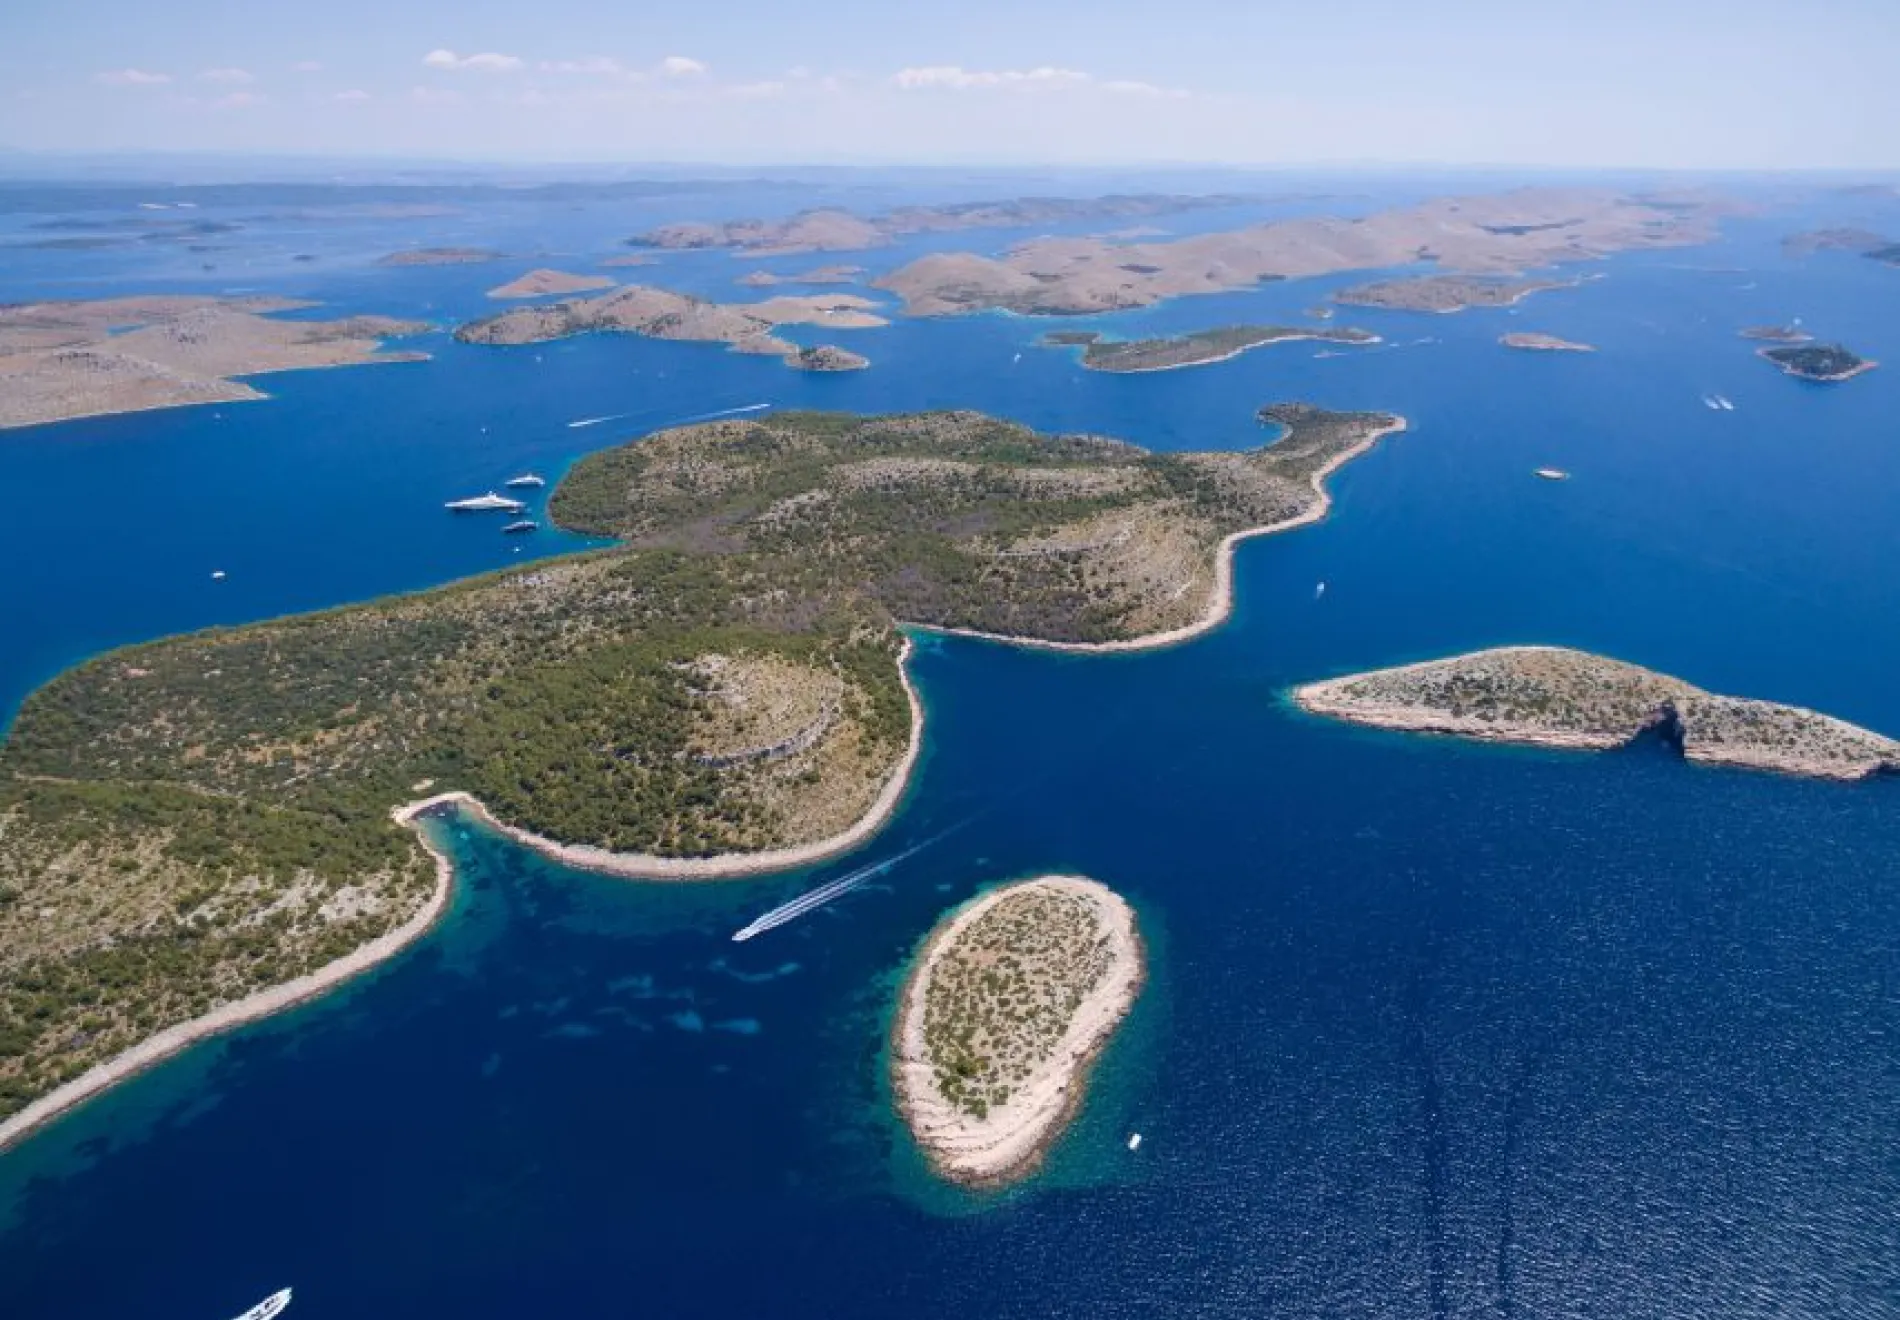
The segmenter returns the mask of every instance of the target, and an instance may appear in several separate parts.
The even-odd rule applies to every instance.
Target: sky
[[[1693,169],[1900,168],[1900,0],[1300,0],[1095,0],[1091,4],[1037,0],[733,0],[667,5],[594,0],[253,0],[6,0],[0,7],[0,149],[59,152],[208,151],[563,162],[1073,164],[1207,163],[1290,166],[1365,162]]]

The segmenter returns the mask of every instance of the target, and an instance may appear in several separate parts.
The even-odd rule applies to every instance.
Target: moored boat
[[[530,533],[538,530],[538,523],[531,519],[523,519],[511,523],[503,527],[502,531],[506,534],[519,534]]]
[[[520,501],[501,496],[491,491],[481,496],[447,502],[445,508],[453,512],[502,512],[519,513],[526,506]]]
[[[540,488],[546,485],[545,479],[537,474],[533,473],[526,473],[508,480],[503,484],[508,488]]]

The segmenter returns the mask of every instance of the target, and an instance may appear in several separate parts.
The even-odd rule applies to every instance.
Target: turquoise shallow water
[[[0,606],[29,623],[0,652],[9,705],[42,675],[109,642],[421,585],[513,556],[494,528],[437,515],[439,500],[615,438],[567,420],[627,410],[629,428],[758,401],[867,409],[975,405],[1044,427],[1099,430],[1163,448],[1253,444],[1253,408],[1282,397],[1404,412],[1414,428],[1338,475],[1333,520],[1241,549],[1236,616],[1225,629],[1168,653],[1086,659],[927,639],[915,667],[930,713],[924,765],[898,819],[861,854],[797,876],[699,886],[642,886],[565,872],[457,825],[440,826],[464,867],[455,913],[422,945],[361,985],[157,1069],[0,1160],[0,1315],[226,1316],[289,1282],[299,1315],[513,1316],[582,1306],[608,1315],[1885,1316],[1900,1312],[1900,1178],[1892,1115],[1900,1110],[1900,827],[1892,783],[1846,787],[1689,768],[1653,748],[1588,757],[1476,747],[1341,728],[1297,715],[1281,694],[1300,679],[1499,642],[1563,642],[1617,654],[1725,691],[1795,701],[1900,732],[1900,463],[1892,366],[1834,390],[1802,386],[1753,359],[1736,326],[1793,317],[1897,365],[1893,272],[1847,258],[1783,259],[1775,241],[1821,214],[1740,220],[1721,246],[1606,262],[1603,280],[1502,313],[1341,315],[1391,342],[1341,358],[1288,344],[1207,368],[1125,379],[1084,373],[1019,318],[900,325],[862,337],[873,371],[827,380],[693,346],[596,339],[518,355],[442,346],[434,364],[276,378],[273,403],[0,435],[24,490]],[[887,1110],[882,1043],[903,961],[940,912],[987,883],[1055,868],[1089,872],[1130,895],[1154,939],[1154,980],[1045,1176],[1004,1198],[970,1199],[931,1184]],[[773,902],[954,825],[957,833],[832,907],[742,946],[726,936]],[[1292,316],[1326,286],[1302,283],[1105,319],[1122,334]],[[1493,341],[1517,327],[1598,343],[1592,357],[1507,353]],[[493,281],[428,271],[402,296],[446,305]],[[397,312],[370,276],[337,275],[337,300]],[[1575,473],[1563,486],[1529,477],[1543,463]],[[727,270],[695,256],[680,282]]]

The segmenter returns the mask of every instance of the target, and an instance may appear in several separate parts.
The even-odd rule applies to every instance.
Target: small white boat
[[[1724,411],[1735,411],[1735,406],[1726,396],[1720,395],[1715,395],[1715,400],[1720,409]]]
[[[1541,467],[1534,470],[1534,475],[1542,479],[1550,481],[1566,481],[1570,479],[1571,474],[1565,470],[1549,467]]]
[[[292,1289],[285,1288],[268,1297],[238,1316],[234,1320],[270,1320],[281,1313],[292,1301]]]
[[[1138,1149],[1142,1141],[1142,1135],[1138,1132],[1134,1132],[1129,1135],[1126,1145],[1128,1150],[1132,1152]]]
[[[1314,592],[1314,600],[1322,599],[1327,589],[1327,583],[1323,580],[1316,584]]]
[[[1721,410],[1721,405],[1715,396],[1706,394],[1702,397],[1702,401],[1706,407],[1712,410]]]
[[[540,488],[546,485],[545,479],[535,473],[526,473],[508,480],[503,484],[508,488]]]
[[[226,572],[223,570],[213,570],[210,576],[215,581],[220,581],[226,579]]]

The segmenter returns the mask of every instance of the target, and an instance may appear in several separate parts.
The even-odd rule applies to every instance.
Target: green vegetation
[[[566,526],[623,539],[622,546],[389,600],[121,649],[60,676],[28,699],[0,756],[0,1115],[159,1028],[316,966],[405,921],[427,900],[432,867],[390,808],[430,792],[469,791],[505,822],[560,841],[675,858],[755,851],[828,839],[863,816],[904,754],[911,718],[896,662],[900,620],[1087,642],[1132,637],[1199,616],[1221,536],[1310,509],[1316,471],[1393,419],[1296,407],[1269,411],[1288,434],[1251,453],[1157,456],[1110,439],[1054,437],[967,412],[880,418],[805,413],[668,431],[582,460],[554,493],[550,510]]]
[[[1096,900],[1087,895],[1030,883],[999,899],[936,954],[924,1001],[923,1034],[938,1089],[948,1103],[981,1120],[1052,1057],[1082,1002],[1110,970],[1115,952]]]
[[[1844,380],[1871,368],[1874,364],[1838,344],[1814,344],[1780,347],[1760,350],[1760,355],[1779,366],[1785,373],[1813,381],[1828,382]]]

